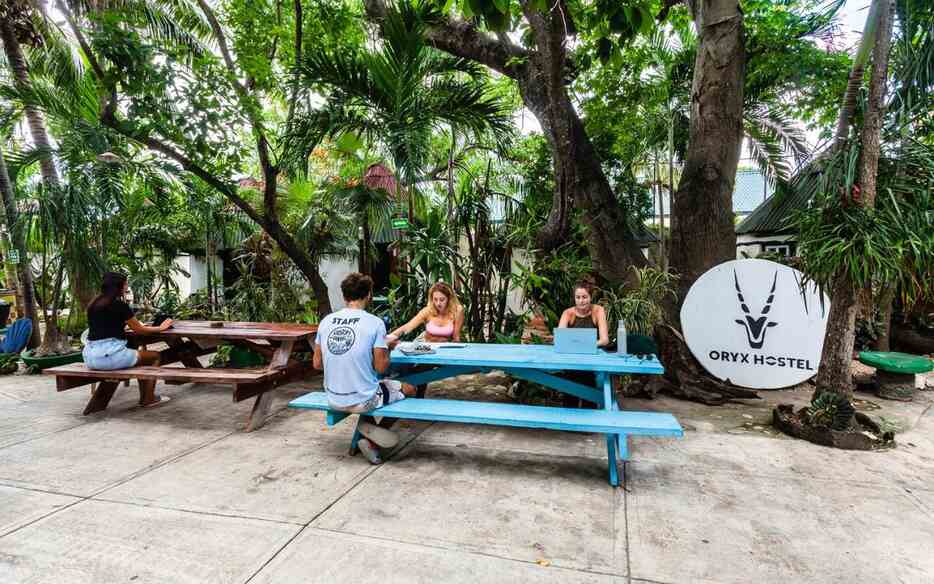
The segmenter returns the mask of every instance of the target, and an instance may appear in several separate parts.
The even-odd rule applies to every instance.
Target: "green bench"
[[[934,369],[934,361],[926,357],[897,352],[862,351],[858,354],[860,362],[876,369],[877,392],[880,397],[905,401],[912,401],[915,387],[915,375],[925,373]]]
[[[656,436],[683,437],[683,429],[673,415],[666,413],[626,411],[598,409],[577,409],[497,403],[433,399],[413,399],[409,398],[374,410],[366,415],[387,418],[533,428],[607,434],[616,443],[619,458],[625,460],[628,455],[628,436]],[[335,425],[352,414],[330,409],[325,392],[312,392],[291,401],[289,407],[325,411],[328,425]],[[610,484],[618,485],[616,460],[609,459]],[[360,434],[355,431],[351,446],[351,453],[355,450]]]

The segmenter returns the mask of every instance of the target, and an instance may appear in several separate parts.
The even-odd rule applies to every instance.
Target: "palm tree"
[[[819,195],[824,208],[802,217],[798,224],[803,236],[810,231],[811,237],[801,237],[811,274],[831,290],[831,305],[815,393],[831,392],[852,397],[851,361],[855,335],[855,318],[859,291],[876,277],[891,287],[893,282],[901,282],[905,290],[930,294],[931,244],[930,227],[916,224],[918,217],[904,217],[895,198],[896,193],[915,206],[922,218],[931,212],[919,198],[930,193],[930,182],[913,180],[932,170],[930,144],[919,140],[906,140],[906,134],[924,135],[922,128],[929,118],[930,94],[934,78],[934,11],[927,1],[901,0],[893,4],[890,0],[873,0],[842,103],[836,132],[832,145],[797,177],[795,188],[806,195],[804,201]],[[889,222],[867,226],[841,246],[839,233],[845,233],[845,217],[872,213],[878,191],[893,199],[874,212],[883,218],[890,213]],[[854,123],[858,95],[864,81],[863,73],[871,55],[873,67],[861,126]],[[895,40],[894,97],[887,105],[884,100],[895,17],[900,21]],[[889,150],[897,153],[894,174],[885,175],[886,151],[879,142],[887,138],[891,143]],[[865,233],[877,234],[890,244],[870,246]],[[888,130],[883,125],[887,108],[890,112]],[[842,217],[840,224],[831,223],[830,218]],[[898,232],[907,226],[921,229]],[[829,217],[822,225],[820,216]],[[827,238],[828,230],[837,237]]]
[[[382,148],[394,166],[412,208],[413,189],[428,162],[433,131],[443,130],[448,135],[454,127],[461,136],[492,134],[497,141],[506,142],[511,122],[507,107],[489,91],[482,66],[467,59],[455,58],[428,45],[424,37],[428,24],[441,15],[434,3],[422,0],[413,3],[403,0],[389,10],[383,25],[381,46],[374,50],[355,49],[338,52],[308,52],[298,67],[299,79],[308,87],[322,87],[330,92],[327,101],[321,108],[297,116],[290,137],[289,149],[294,172],[303,172],[308,155],[321,140],[351,134],[365,137]]]

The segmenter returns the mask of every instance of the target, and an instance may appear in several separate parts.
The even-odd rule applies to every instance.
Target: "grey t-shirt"
[[[373,366],[373,348],[387,348],[385,323],[379,318],[363,310],[346,308],[327,316],[320,322],[316,336],[316,342],[321,348],[324,370],[324,385],[330,403],[335,407],[344,408],[362,403],[373,397],[378,389],[378,376]]]

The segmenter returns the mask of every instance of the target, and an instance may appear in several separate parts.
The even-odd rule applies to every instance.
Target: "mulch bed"
[[[844,430],[835,430],[829,427],[811,425],[808,420],[807,408],[803,407],[795,411],[793,404],[780,404],[773,411],[772,425],[788,435],[826,446],[850,450],[874,450],[895,447],[894,432],[884,432],[879,425],[868,416],[860,412],[856,412],[848,428]]]

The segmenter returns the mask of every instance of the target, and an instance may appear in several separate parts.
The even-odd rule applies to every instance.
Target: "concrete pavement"
[[[325,583],[502,582],[667,584],[773,582],[782,584],[812,582],[931,583],[934,575],[934,391],[924,391],[909,405],[862,395],[862,409],[902,427],[896,450],[846,453],[779,436],[766,425],[772,402],[806,400],[806,391],[764,392],[764,402],[712,408],[665,398],[653,401],[627,400],[623,408],[672,411],[689,430],[683,440],[634,439],[624,489],[608,487],[603,437],[573,433],[402,422],[403,444],[381,468],[347,455],[351,424],[328,428],[320,412],[287,410],[286,401],[317,386],[317,381],[278,389],[271,420],[254,434],[240,430],[251,405],[231,403],[229,389],[209,386],[159,386],[173,401],[156,409],[136,409],[136,387],[120,389],[107,412],[82,417],[86,388],[57,394],[50,377],[0,376],[0,583]],[[428,393],[461,398],[505,399],[506,379],[494,376],[470,376],[432,385]]]

